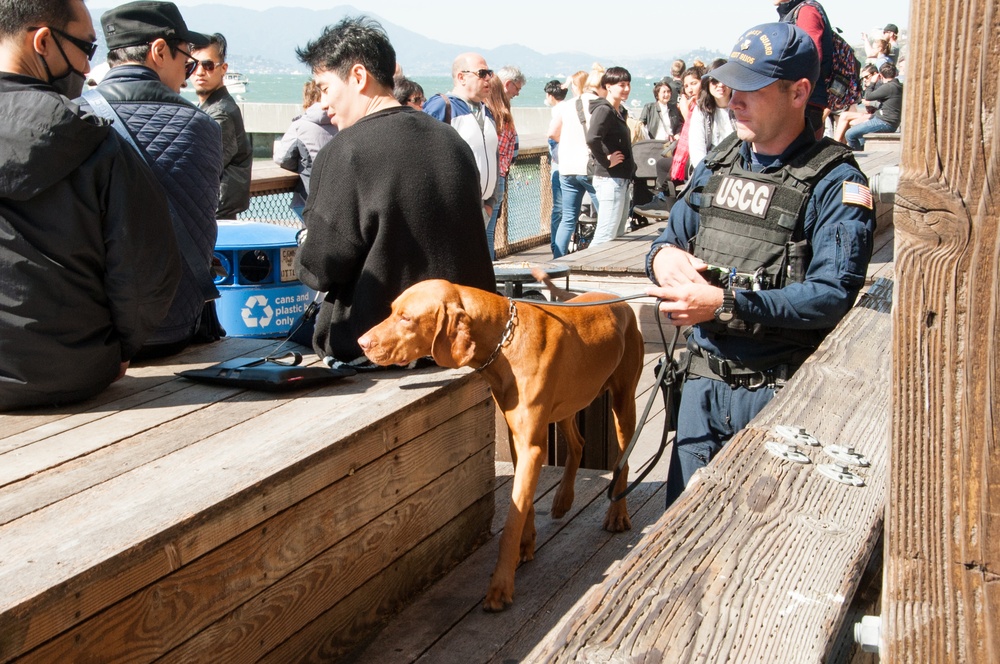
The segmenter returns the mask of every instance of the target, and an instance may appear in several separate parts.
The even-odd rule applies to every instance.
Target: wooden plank
[[[481,608],[488,582],[496,561],[498,537],[494,537],[492,541],[478,550],[418,598],[372,640],[355,658],[356,664],[398,664],[415,661],[432,649],[442,636],[457,626],[460,635],[453,645],[464,652],[481,648],[481,652],[489,652],[491,639],[484,643],[481,634],[474,634],[461,625],[472,616],[476,619],[484,613]],[[514,606],[501,614],[492,614],[494,624],[516,622],[518,606],[539,593],[547,597],[558,589],[558,584],[540,580],[535,583],[521,583],[521,575],[534,568],[551,569],[559,565],[558,557],[553,558],[544,553],[549,542],[593,502],[599,499],[606,488],[607,474],[583,470],[578,477],[574,504],[570,512],[561,519],[555,520],[548,517],[561,469],[545,466],[539,484],[548,488],[545,492],[536,492],[536,559],[530,563],[519,566],[515,581],[516,593]],[[510,496],[508,491],[502,501],[498,492],[494,522],[497,526],[494,535],[498,534],[509,507]],[[456,652],[448,652],[446,660],[429,656],[429,661],[484,661],[482,655],[468,659]],[[602,532],[598,523],[597,531]]]
[[[592,569],[589,562],[607,546],[625,552],[641,539],[641,528],[663,513],[664,494],[660,494],[659,511],[645,514],[650,521],[633,523],[634,529],[623,533],[608,533],[602,526],[609,502],[602,491],[578,505],[574,505],[575,513],[571,519],[564,518],[562,527],[539,548],[533,561],[521,565],[518,569],[514,604],[501,614],[487,613],[478,606],[471,609],[459,624],[448,631],[419,657],[425,662],[482,662],[505,647],[527,654],[524,644],[515,642],[524,627],[553,626],[563,614],[546,614],[545,606],[568,599],[570,604],[580,595],[573,596],[571,591],[584,592],[602,579],[604,570],[595,562]],[[645,484],[630,501],[630,514],[650,500],[659,488],[659,484]],[[577,484],[592,482],[605,490],[610,476],[595,477],[586,472]],[[543,661],[524,657],[525,662]]]
[[[254,596],[264,591],[266,596],[287,597],[287,587],[303,588],[294,578],[285,585],[281,580],[294,572],[300,580],[303,574],[300,569],[333,544],[347,542],[333,553],[322,555],[324,570],[351,569],[341,584],[327,583],[318,596],[322,611],[393,560],[406,546],[408,511],[437,511],[434,515],[421,514],[419,519],[446,522],[493,487],[492,439],[481,437],[482,419],[490,404],[483,402],[364,466],[187,565],[28,654],[23,661],[49,662],[88,658],[134,662],[153,660],[243,603],[254,601],[250,611],[256,621],[237,620],[232,632],[229,624],[207,632],[208,636],[197,638],[195,650],[182,649],[181,661],[217,642],[221,631],[226,648],[248,648],[248,643],[239,637],[271,621],[280,622],[276,602],[263,602],[264,617],[253,612],[261,609]],[[470,456],[470,440],[479,446],[480,463],[451,478],[430,495],[450,498],[442,493],[471,472],[481,488],[478,492],[465,482],[465,503],[455,508],[456,496],[442,503],[422,501],[406,506],[394,506],[383,516],[386,506],[408,498],[460,465]],[[309,620],[292,613],[291,630]],[[377,541],[385,538],[399,540],[393,547]],[[383,520],[395,525],[389,538]],[[367,526],[371,532],[365,538],[356,531]],[[206,661],[237,661],[220,655],[221,659],[210,658]],[[230,530],[239,534],[239,523]],[[424,538],[414,534],[414,542]]]
[[[1000,31],[1000,13],[995,0],[949,3],[914,0],[910,16],[911,38],[906,93],[901,179],[896,201],[898,296],[894,313],[892,466],[888,502],[881,658],[893,662],[1000,662],[1000,443],[1000,325],[1000,172],[996,167],[1000,153],[998,64],[1000,57],[995,38]],[[942,66],[954,73],[940,77]]]
[[[884,378],[889,367],[891,285],[880,282],[851,312],[771,404],[713,460],[607,580],[591,591],[525,660],[530,661],[628,661],[645,658],[660,661],[741,661],[794,662],[822,660],[840,629],[851,597],[881,531],[887,454],[889,391]],[[819,475],[814,465],[828,461],[819,449],[806,449],[814,464],[802,465],[780,461],[762,448],[777,423],[806,426],[820,441],[850,443],[871,459],[871,468],[863,471],[866,487],[844,486]]]
[[[400,585],[399,599],[405,600],[415,586],[427,585],[441,575],[436,565],[410,563],[405,560],[410,551],[442,529],[452,530],[447,560],[470,552],[488,537],[494,468],[491,449],[486,447],[383,515],[342,540],[335,546],[255,597],[160,660],[165,663],[255,661],[290,638],[296,639],[303,627],[330,612],[343,615],[346,608],[337,606],[352,593],[383,574],[396,575],[387,568],[400,567],[406,583]],[[348,614],[355,616],[351,627],[335,636],[342,645],[354,645],[370,632],[390,606],[374,604],[371,620],[360,622],[354,606]],[[462,515],[472,508],[479,520],[474,522]],[[448,528],[456,519],[464,525],[458,532]],[[325,637],[313,643],[322,643],[332,637]]]
[[[173,357],[130,368],[124,378],[114,383],[103,392],[82,403],[64,407],[18,411],[0,414],[0,453],[70,429],[81,424],[105,417],[116,411],[140,406],[153,399],[186,386],[186,382],[173,380],[173,372],[245,356],[264,355],[277,344],[274,340],[242,339],[233,338],[219,344],[196,345]],[[16,440],[9,439],[19,434],[27,434]]]
[[[602,507],[607,503],[599,499],[592,503],[586,514],[573,521],[572,527],[559,534],[564,553],[549,557],[562,561],[557,571],[569,575],[556,592],[542,605],[522,619],[518,629],[511,634],[502,647],[486,661],[492,664],[504,664],[508,662],[529,662],[530,651],[542,641],[564,616],[572,612],[578,601],[607,577],[614,576],[616,566],[636,545],[641,538],[644,529],[655,522],[664,513],[665,487],[661,482],[643,483],[628,497],[633,527],[631,532],[612,535],[606,532],[595,537],[594,523],[587,523],[586,516],[596,519],[603,519]],[[604,539],[600,545],[591,546],[590,539]],[[555,575],[543,576],[542,582],[549,584]]]
[[[477,524],[493,509],[490,497],[484,497],[460,516],[405,555],[400,561],[350,595],[346,600],[314,621],[260,660],[261,664],[279,664],[339,661],[356,646],[356,636],[367,633],[377,621],[388,619],[400,609],[408,599],[424,587],[423,579],[416,579],[409,573],[412,567],[431,569],[436,576],[442,575],[468,556],[469,551],[455,547],[454,542],[461,541],[462,533]]]
[[[7,635],[0,658],[30,649],[229,540],[235,532],[247,530],[394,447],[449,418],[452,414],[488,399],[486,383],[469,371],[426,370],[414,373],[367,375],[320,390],[313,399],[282,397],[268,428],[254,420],[214,434],[155,463],[146,465],[0,527],[0,588],[0,634]],[[333,431],[337,445],[331,449],[329,438],[316,432]],[[421,417],[408,417],[404,405],[419,409]],[[296,482],[284,482],[283,473],[297,472]],[[51,544],[39,539],[40,534],[54,538]]]

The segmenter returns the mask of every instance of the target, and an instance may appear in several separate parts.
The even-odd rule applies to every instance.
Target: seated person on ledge
[[[879,70],[879,75],[883,83],[865,97],[866,104],[878,104],[878,108],[869,120],[853,126],[846,131],[845,137],[848,146],[854,150],[862,150],[864,146],[864,135],[874,133],[888,133],[895,132],[900,125],[903,94],[903,87],[896,77],[897,73],[896,67],[891,63],[884,63]]]
[[[321,103],[341,130],[337,137],[322,149],[314,162],[304,217],[306,231],[295,260],[300,281],[327,294],[316,320],[312,346],[329,365],[336,361],[366,366],[357,338],[390,314],[391,302],[407,287],[424,279],[438,278],[490,291],[495,290],[495,279],[487,245],[477,170],[471,149],[453,128],[393,98],[393,77],[396,66],[395,52],[380,24],[363,17],[343,19],[297,53],[311,69],[321,91]]]

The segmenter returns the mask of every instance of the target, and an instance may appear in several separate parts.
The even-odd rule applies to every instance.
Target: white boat
[[[224,77],[223,82],[231,95],[239,95],[245,93],[249,82],[248,77],[242,73],[234,72],[227,72]]]

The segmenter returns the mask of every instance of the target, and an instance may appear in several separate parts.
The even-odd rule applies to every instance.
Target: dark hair
[[[213,45],[217,47],[220,57],[223,62],[227,62],[227,39],[220,33],[215,33],[209,36],[209,43],[204,47],[199,48],[206,48]]]
[[[666,80],[660,80],[654,84],[653,89],[653,96],[654,100],[658,99],[658,95],[660,90],[665,86],[669,87]],[[672,87],[671,89],[671,97],[673,94]]]
[[[878,69],[873,64],[869,63],[862,67],[861,72],[863,74],[873,74],[878,73]]]
[[[711,70],[702,77],[702,85],[698,100],[698,107],[706,114],[714,114],[718,107],[717,101],[711,93],[710,82],[718,80],[711,76]],[[725,64],[727,60],[719,58],[713,61],[712,70]]]
[[[138,45],[118,48],[109,50],[106,60],[108,65],[112,67],[130,63],[145,63],[147,57],[151,49],[152,43]],[[175,39],[166,40],[171,57],[175,57],[182,41]]]
[[[424,92],[421,86],[414,81],[403,76],[398,76],[394,78],[394,86],[393,95],[400,104],[406,105],[413,96],[424,96]]]
[[[353,18],[345,18],[333,26],[327,26],[316,40],[308,42],[305,48],[296,48],[296,54],[300,61],[309,66],[313,72],[331,71],[345,81],[354,64],[362,64],[375,81],[392,91],[396,64],[396,54],[383,27],[378,22],[364,16]]]
[[[614,66],[606,69],[601,78],[600,85],[602,88],[622,82],[631,82],[631,74],[623,67]]]
[[[896,66],[890,62],[886,62],[879,68],[879,72],[882,77],[887,79],[891,79],[896,78],[898,72]]]
[[[16,35],[29,27],[40,26],[49,26],[61,29],[66,27],[74,18],[70,0],[0,0],[0,40]]]
[[[559,80],[551,80],[544,85],[544,92],[550,95],[558,101],[562,101],[566,98],[568,91]]]
[[[681,77],[681,82],[689,76],[691,76],[700,80],[704,72],[700,68],[696,67],[691,67],[684,71]]]

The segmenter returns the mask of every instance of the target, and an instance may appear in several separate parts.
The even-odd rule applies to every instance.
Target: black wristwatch
[[[723,301],[720,307],[716,309],[714,314],[716,322],[725,323],[729,323],[735,316],[735,303],[734,292],[730,287],[723,290]]]

